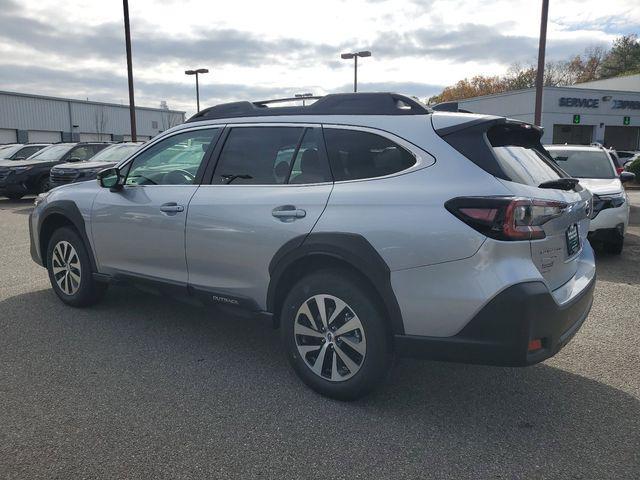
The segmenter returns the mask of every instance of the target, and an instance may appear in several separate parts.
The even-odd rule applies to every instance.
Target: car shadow
[[[524,368],[501,368],[401,359],[384,387],[370,396],[350,404],[327,399],[306,388],[293,374],[281,352],[279,333],[263,320],[230,315],[214,308],[193,306],[122,287],[111,289],[102,303],[87,309],[73,309],[62,304],[49,289],[11,297],[0,302],[0,378],[7,396],[3,402],[24,418],[24,423],[4,423],[13,429],[5,439],[5,443],[34,431],[44,436],[74,428],[89,432],[101,425],[100,435],[116,444],[135,445],[139,434],[147,441],[162,439],[163,448],[179,450],[185,442],[207,452],[213,439],[228,452],[238,449],[294,465],[313,465],[332,478],[349,465],[363,476],[386,477],[397,471],[398,476],[427,477],[441,471],[458,478],[640,478],[640,400],[603,382],[545,364]],[[195,451],[183,451],[181,460],[187,463]],[[218,457],[218,462],[231,462],[231,457]],[[7,413],[0,410],[0,425]],[[73,452],[72,439],[66,445]],[[41,417],[29,414],[39,410]]]

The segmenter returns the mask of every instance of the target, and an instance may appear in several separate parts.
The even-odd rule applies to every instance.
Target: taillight
[[[624,167],[617,167],[616,169],[616,173],[618,176],[625,170]]]
[[[508,241],[543,239],[545,235],[542,225],[552,219],[560,216],[567,206],[564,202],[508,197],[459,197],[445,202],[447,210],[476,230],[491,238]]]

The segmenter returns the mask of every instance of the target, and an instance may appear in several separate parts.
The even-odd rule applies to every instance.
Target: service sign
[[[598,108],[599,106],[600,99],[586,98],[564,97],[559,98],[559,107],[567,107],[590,108]]]

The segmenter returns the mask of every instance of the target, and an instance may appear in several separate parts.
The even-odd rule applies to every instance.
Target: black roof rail
[[[474,113],[464,109],[460,109],[457,101],[448,101],[446,102],[442,102],[435,105],[430,108],[435,111],[453,112],[466,113]]]
[[[261,116],[308,115],[422,115],[432,113],[429,108],[413,99],[403,95],[392,93],[364,93],[353,93],[331,94],[320,97],[302,97],[286,98],[253,102],[243,101],[217,105],[203,110],[188,119],[186,123],[214,119],[235,118]],[[297,101],[302,100],[317,100],[310,105],[269,108],[269,104]]]

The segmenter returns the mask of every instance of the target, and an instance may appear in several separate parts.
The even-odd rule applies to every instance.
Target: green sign
[[[578,114],[574,114],[573,117],[573,124],[580,124],[580,115]]]
[[[630,125],[631,121],[630,116],[625,116],[623,119],[623,125]]]

